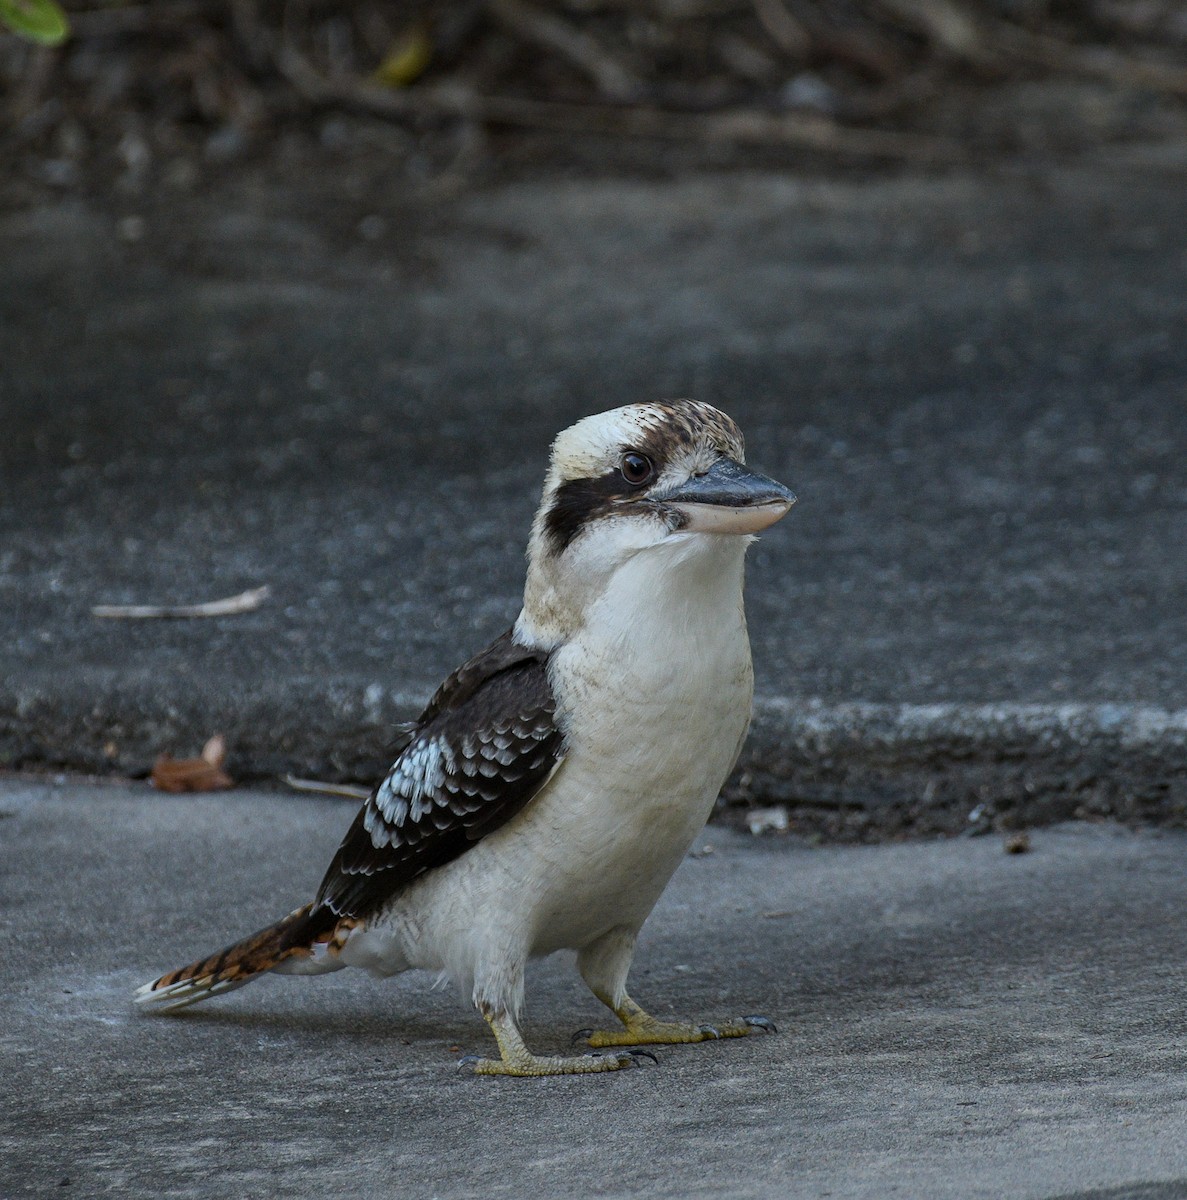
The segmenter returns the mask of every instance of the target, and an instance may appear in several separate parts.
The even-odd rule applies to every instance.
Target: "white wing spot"
[[[453,769],[454,757],[450,747],[442,738],[434,737],[411,744],[394,766],[376,794],[375,805],[389,824],[400,825],[407,819],[410,809],[414,821],[432,806],[432,795],[441,789],[449,772]]]

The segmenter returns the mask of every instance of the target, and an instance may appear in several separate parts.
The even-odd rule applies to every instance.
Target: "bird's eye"
[[[629,483],[637,486],[647,483],[654,477],[655,471],[654,465],[651,459],[643,454],[631,451],[623,454],[620,464],[620,471],[624,479]]]

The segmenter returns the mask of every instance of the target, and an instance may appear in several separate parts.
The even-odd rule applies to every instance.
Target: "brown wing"
[[[563,735],[555,720],[555,704],[546,670],[547,654],[516,645],[509,632],[454,673],[433,697],[392,768],[363,807],[341,845],[321,885],[316,904],[340,916],[363,917],[423,873],[455,859],[518,812],[534,796],[563,757]]]

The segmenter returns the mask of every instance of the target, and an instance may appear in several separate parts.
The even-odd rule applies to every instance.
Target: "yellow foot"
[[[754,1015],[741,1017],[710,1025],[679,1022],[660,1022],[640,1008],[628,996],[619,1008],[614,1010],[624,1026],[621,1030],[582,1030],[574,1035],[573,1042],[582,1041],[594,1048],[619,1047],[655,1044],[685,1044],[725,1038],[747,1036],[756,1032],[776,1033],[776,1027],[767,1017]]]
[[[636,1050],[619,1050],[606,1055],[592,1054],[577,1056],[537,1056],[528,1051],[513,1017],[508,1012],[483,1008],[483,1014],[496,1038],[501,1056],[498,1060],[469,1055],[458,1062],[459,1069],[470,1068],[476,1075],[500,1075],[520,1077],[602,1073],[641,1065],[644,1058],[659,1062],[653,1053]]]
[[[601,1073],[642,1065],[642,1057],[657,1061],[655,1056],[642,1051],[624,1051],[606,1055],[592,1054],[572,1057],[524,1055],[515,1057],[511,1060],[482,1058],[478,1056],[467,1056],[458,1062],[459,1069],[470,1068],[475,1075],[501,1075],[517,1077],[539,1077],[544,1076]]]

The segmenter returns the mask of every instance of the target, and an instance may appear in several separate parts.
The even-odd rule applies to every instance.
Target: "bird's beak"
[[[683,518],[683,530],[719,534],[753,534],[769,527],[784,516],[797,499],[793,492],[778,482],[755,472],[730,458],[722,458],[702,475],[692,477],[668,494],[653,498],[676,510]]]

